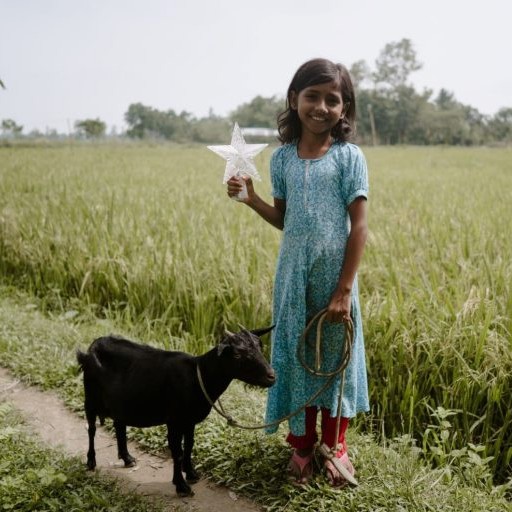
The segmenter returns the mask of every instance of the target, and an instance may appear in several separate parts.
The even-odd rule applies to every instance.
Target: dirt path
[[[115,440],[105,429],[99,427],[96,436],[96,448],[98,469],[118,478],[123,485],[145,495],[163,497],[168,504],[168,511],[199,512],[261,512],[260,508],[224,488],[218,487],[203,480],[194,485],[195,497],[183,499],[177,497],[172,482],[172,466],[170,458],[161,458],[141,452],[133,443],[129,443],[129,450],[137,460],[137,466],[133,468],[124,468],[117,457],[117,448]],[[0,401],[5,400],[12,403],[25,419],[29,428],[50,446],[63,450],[65,454],[82,458],[85,464],[85,454],[87,447],[87,423],[67,410],[60,399],[53,393],[40,391],[35,388],[26,386],[15,380],[7,370],[0,367]]]

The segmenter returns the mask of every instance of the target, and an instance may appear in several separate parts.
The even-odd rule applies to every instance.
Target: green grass
[[[312,484],[304,490],[298,490],[287,482],[285,471],[290,449],[284,443],[284,427],[276,434],[271,436],[227,427],[223,419],[214,413],[196,429],[195,458],[202,473],[217,483],[228,485],[233,490],[258,502],[269,512],[302,510],[306,512],[331,511],[388,511],[392,510],[437,511],[503,512],[512,508],[504,497],[510,486],[493,487],[491,471],[478,447],[469,447],[457,454],[448,446],[454,431],[433,417],[431,435],[438,438],[435,445],[447,458],[439,468],[433,469],[426,463],[420,449],[410,437],[402,436],[379,443],[370,435],[363,435],[350,428],[348,440],[352,459],[357,468],[360,487],[337,492],[330,489],[322,475],[316,476]],[[114,324],[81,314],[52,316],[43,315],[32,298],[0,287],[0,364],[7,367],[23,380],[58,392],[72,409],[83,415],[81,376],[78,371],[74,357],[76,347],[85,348],[94,336],[124,330]],[[225,407],[242,422],[253,423],[264,408],[264,395],[262,391],[234,384],[223,399]],[[166,437],[164,428],[129,429],[129,436],[150,452],[160,452],[165,449]],[[74,487],[74,478],[84,478],[85,464],[81,467],[77,462],[65,463],[59,458],[49,477],[56,479],[66,478],[69,486]],[[95,503],[101,503],[90,488],[95,490],[98,480],[85,480],[82,498],[93,511]],[[48,456],[37,455],[38,465],[35,471],[42,475],[48,470]],[[30,450],[16,447],[9,452],[30,454]],[[10,500],[21,499],[12,487]],[[87,444],[87,436],[84,430],[84,452]],[[54,491],[60,498],[62,494],[58,487]],[[125,325],[125,335],[131,335]]]
[[[228,200],[221,182],[223,163],[203,147],[147,146],[100,146],[0,148],[0,273],[2,280],[39,297],[43,310],[104,317],[129,326],[137,337],[160,340],[161,345],[201,353],[225,327],[234,331],[238,323],[254,328],[270,323],[272,281],[280,235],[247,208]],[[512,193],[512,149],[422,148],[378,148],[366,150],[370,171],[370,238],[359,275],[367,350],[372,414],[359,419],[366,431],[391,437],[408,433],[417,439],[429,461],[442,463],[430,428],[432,415],[440,407],[461,412],[449,418],[454,432],[451,449],[482,445],[498,482],[512,475],[512,245],[509,240]],[[257,186],[268,197],[268,150],[256,161],[265,180]]]
[[[41,511],[67,512],[71,511],[110,512],[156,512],[164,509],[155,501],[151,502],[134,493],[122,492],[114,480],[102,474],[89,473],[78,459],[65,457],[60,452],[43,447],[40,442],[30,437],[25,431],[20,419],[10,404],[0,401],[0,510],[7,511],[14,510],[18,512]]]

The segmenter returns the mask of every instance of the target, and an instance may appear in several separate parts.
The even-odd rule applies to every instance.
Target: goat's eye
[[[241,359],[241,355],[239,354],[234,354],[234,359]]]

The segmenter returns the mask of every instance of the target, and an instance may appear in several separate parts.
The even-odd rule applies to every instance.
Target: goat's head
[[[227,369],[233,377],[246,383],[262,387],[269,387],[273,385],[275,381],[275,372],[265,358],[262,351],[262,342],[260,337],[269,332],[273,327],[258,329],[249,331],[243,328],[239,333],[231,333],[227,332],[217,347],[217,354],[224,360]]]

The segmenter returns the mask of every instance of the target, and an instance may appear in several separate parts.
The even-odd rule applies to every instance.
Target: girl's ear
[[[298,106],[298,96],[295,90],[291,90],[290,92],[289,99],[290,108],[293,110],[297,110]]]

